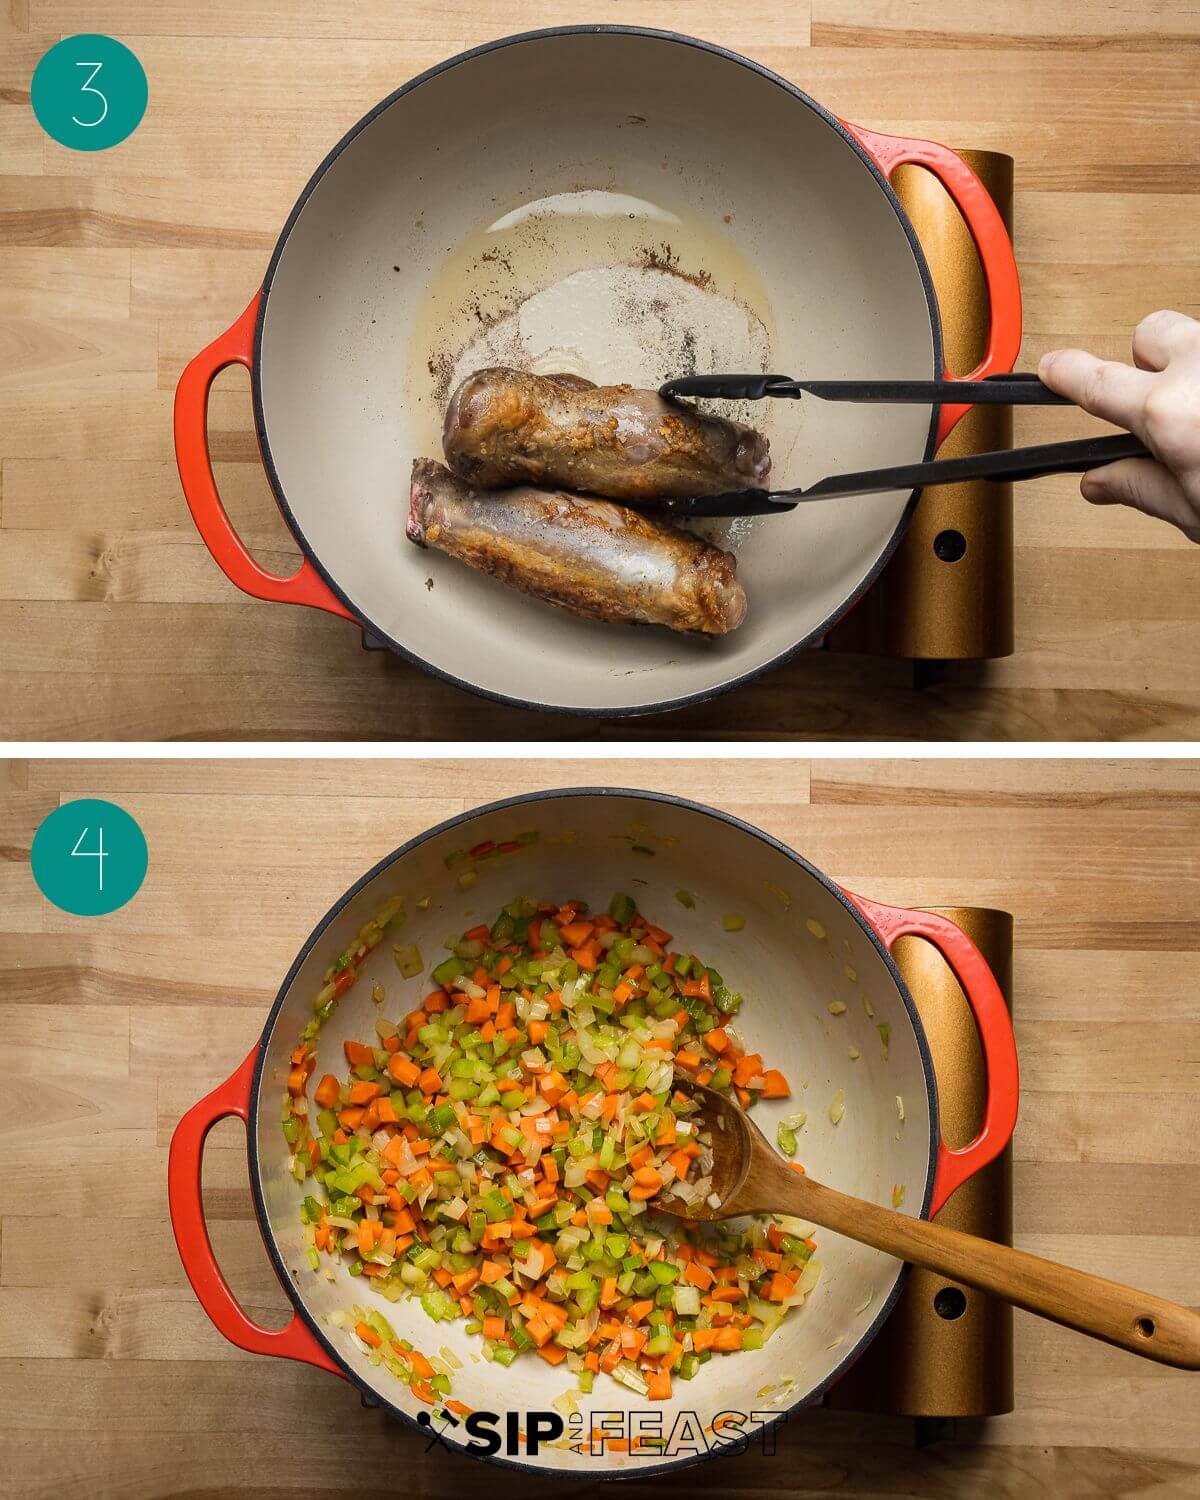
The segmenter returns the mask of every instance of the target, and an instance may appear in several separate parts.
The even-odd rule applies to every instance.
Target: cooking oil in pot
[[[428,285],[414,325],[407,377],[409,407],[426,452],[439,454],[442,419],[449,393],[465,376],[483,367],[507,364],[541,373],[570,372],[602,384],[629,383],[653,389],[672,376],[719,370],[768,371],[776,329],[767,295],[752,266],[735,245],[731,227],[718,227],[667,205],[605,189],[585,188],[543,197],[513,209],[465,239],[446,258]],[[715,403],[712,409],[770,432],[771,403]]]

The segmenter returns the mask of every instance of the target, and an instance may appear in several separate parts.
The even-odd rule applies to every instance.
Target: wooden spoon
[[[713,1192],[720,1204],[685,1204],[666,1189],[655,1198],[653,1208],[692,1220],[716,1220],[754,1213],[782,1213],[803,1219],[1000,1298],[1043,1317],[1161,1363],[1192,1370],[1200,1369],[1200,1314],[1150,1294],[928,1221],[912,1217],[839,1192],[791,1169],[737,1104],[711,1089],[681,1077],[679,1082],[701,1105],[701,1114],[691,1117],[711,1130],[713,1157]]]

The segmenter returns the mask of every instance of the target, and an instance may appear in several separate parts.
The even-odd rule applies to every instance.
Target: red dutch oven
[[[575,619],[405,541],[408,475],[414,457],[440,455],[440,423],[451,384],[482,364],[506,362],[653,387],[674,374],[753,367],[833,378],[928,378],[945,372],[938,309],[924,253],[888,178],[904,162],[934,172],[957,204],[978,249],[991,305],[987,352],[970,380],[1010,370],[1021,341],[1019,282],[1011,245],[997,208],[966,162],[944,145],[880,133],[839,119],[789,82],[743,56],[691,38],[627,26],[564,27],[502,39],[452,58],[405,84],[352,127],[316,170],[287,219],[259,290],[239,320],[188,365],[177,387],[175,437],[180,476],[195,523],[218,565],[239,588],[262,599],[311,606],[356,622],[370,638],[455,684],[517,706],[606,715],[659,711],[706,699],[762,673],[818,639],[864,594],[905,531],[917,493],[898,492],[799,508],[788,516],[710,523],[707,534],[736,553],[750,603],[746,623],[719,642]],[[931,456],[966,408],[760,402],[744,413],[771,437],[776,487],[806,483],[832,472],[918,462]],[[304,560],[290,578],[266,572],[238,537],[214,484],[206,433],[207,394],[218,371],[235,362],[250,369],[256,427],[266,473]]]
[[[261,1040],[230,1078],[186,1113],[173,1135],[169,1166],[170,1213],[184,1268],[206,1312],[225,1337],[246,1350],[304,1361],[349,1379],[376,1403],[413,1425],[428,1408],[382,1366],[373,1365],[343,1323],[352,1305],[374,1295],[343,1271],[332,1281],[310,1269],[299,1206],[307,1188],[292,1177],[280,1119],[291,1053],[312,1012],[327,967],[389,899],[401,898],[407,915],[402,937],[433,964],[447,933],[466,931],[520,893],[547,899],[585,898],[597,909],[617,890],[635,891],[639,909],[672,927],[677,946],[700,954],[746,997],[738,1022],[746,1041],[792,1080],[793,1098],[756,1105],[755,1117],[771,1138],[779,1121],[802,1106],[801,1158],[815,1177],[843,1191],[886,1204],[903,1187],[903,1212],[930,1218],[961,1184],[1005,1149],[1015,1122],[1019,1095],[1016,1053],[1007,1008],[986,962],[965,934],[941,915],[889,907],[848,893],[789,848],[742,821],[694,802],[640,791],[583,788],[547,792],[487,805],[433,828],[380,861],[325,914],[299,952],[267,1017]],[[656,1408],[665,1436],[685,1411],[707,1424],[723,1410],[745,1414],[749,1433],[820,1397],[871,1342],[900,1294],[907,1267],[883,1253],[819,1229],[820,1281],[761,1349],[711,1360]],[[922,1024],[889,950],[905,934],[933,942],[953,969],[975,1016],[987,1070],[987,1103],[980,1132],[967,1146],[951,1150],[940,1139],[936,1081]],[[258,1327],[238,1304],[214,1260],[201,1203],[201,1166],[205,1137],[216,1121],[233,1114],[246,1123],[251,1190],[267,1253],[296,1310],[279,1332]],[[480,1413],[548,1412],[576,1382],[564,1369],[526,1358],[510,1369],[485,1362],[463,1322],[434,1324],[413,1299],[385,1307],[396,1333],[452,1370],[453,1398]],[[318,1038],[317,1073],[341,1070],[344,1041],[372,1036],[377,1015],[400,1016],[421,1001],[423,978],[401,980],[386,941],[374,950]],[[695,1460],[695,1449],[595,1453],[562,1440],[500,1461],[562,1476],[661,1472]],[[630,1420],[646,1401],[604,1375],[578,1403],[585,1433],[612,1412]],[[490,844],[518,847],[477,865],[478,880],[463,890],[461,852]],[[451,1445],[471,1451],[461,1423],[442,1434]],[[721,917],[735,911],[746,918],[741,931],[725,931]],[[681,887],[695,892],[695,909],[684,911],[674,899]],[[388,992],[382,1007],[369,998],[377,980]]]

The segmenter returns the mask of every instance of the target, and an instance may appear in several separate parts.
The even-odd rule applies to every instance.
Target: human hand
[[[1082,496],[1095,504],[1123,503],[1176,525],[1191,541],[1200,543],[1200,323],[1176,311],[1161,310],[1144,318],[1133,333],[1132,352],[1136,368],[1114,361],[1104,361],[1084,351],[1071,348],[1049,352],[1041,359],[1037,373],[1045,385],[1090,413],[1133,432],[1155,457],[1124,459],[1089,471],[1080,482]]]

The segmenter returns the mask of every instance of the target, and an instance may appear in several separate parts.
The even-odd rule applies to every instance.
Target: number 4
[[[91,86],[94,79],[101,69],[102,63],[93,64],[86,62],[77,62],[76,67],[92,69],[87,80],[81,87],[81,92],[93,94],[101,100],[102,107],[101,112],[97,118],[91,121],[84,121],[73,115],[71,121],[82,128],[92,128],[99,125],[106,118],[108,111],[108,102],[106,97],[100,89]]]
[[[90,830],[85,825],[71,852],[72,857],[87,857],[98,858],[98,889],[103,892],[103,862],[107,855],[103,847],[103,827],[98,828],[98,848],[94,851],[83,850],[80,846]]]

